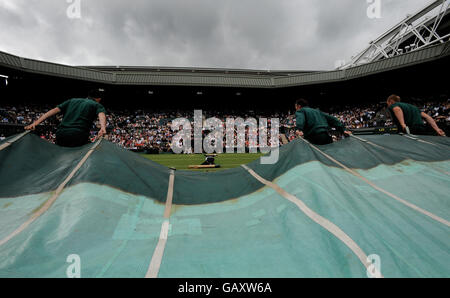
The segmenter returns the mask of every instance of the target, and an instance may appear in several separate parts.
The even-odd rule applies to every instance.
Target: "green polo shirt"
[[[391,114],[395,124],[400,128],[400,124],[393,110],[395,106],[396,107],[400,107],[403,111],[404,119],[406,125],[411,128],[419,126],[423,126],[423,121],[421,116],[421,112],[418,107],[415,106],[407,103],[398,102],[393,104],[388,108]]]
[[[331,128],[329,127],[334,127],[342,133],[345,131],[344,125],[336,118],[319,110],[307,107],[303,107],[298,111],[296,113],[296,125],[297,129],[303,131],[305,137],[326,132]]]
[[[100,104],[93,100],[84,98],[74,98],[68,100],[57,106],[61,111],[63,118],[61,123],[58,128],[58,132],[61,134],[83,134],[88,135],[93,123],[96,119],[99,113],[106,113],[105,108]]]

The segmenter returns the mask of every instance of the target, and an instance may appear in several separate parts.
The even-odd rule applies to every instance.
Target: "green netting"
[[[265,187],[243,168],[211,173],[175,171],[173,202],[168,235],[158,277],[367,277],[366,268],[354,253],[340,240],[271,188]],[[0,245],[0,277],[66,277],[67,255],[76,254],[81,257],[81,277],[145,277],[160,236],[169,184],[170,169],[164,167],[106,141],[102,141],[76,173],[50,208],[19,233]],[[294,195],[314,211],[339,227],[368,255],[375,254],[380,257],[382,274],[386,277],[448,277],[450,273],[450,231],[448,226],[399,202],[343,169],[303,141],[297,140],[281,148],[279,161],[274,165],[262,165],[257,161],[249,165],[256,173]],[[419,137],[431,144],[397,135],[393,136],[362,136],[372,144],[353,138],[318,148],[384,190],[445,220],[449,221],[450,143],[447,138]],[[0,152],[0,243],[41,209],[59,186],[94,144],[72,149],[61,148],[46,142],[33,135],[27,135]]]

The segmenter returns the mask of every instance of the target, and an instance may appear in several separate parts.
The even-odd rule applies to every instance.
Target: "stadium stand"
[[[171,121],[179,117],[192,118],[192,112],[180,111],[160,111],[156,112],[139,110],[133,111],[108,111],[107,118],[110,141],[128,149],[146,151],[150,153],[169,152],[173,134],[170,127]],[[345,124],[347,128],[354,130],[369,128],[379,128],[392,127],[391,115],[385,111],[385,104],[371,104],[367,105],[327,107],[330,113]],[[7,128],[26,125],[37,119],[52,106],[46,105],[40,106],[27,105],[23,106],[5,106],[0,109],[0,136],[9,137]],[[286,143],[281,139],[285,136],[292,141],[295,137],[294,129],[295,125],[295,119],[293,115],[288,113],[262,114],[251,112],[245,112],[235,115],[226,112],[212,111],[205,111],[205,117],[217,117],[224,122],[227,117],[235,118],[240,117],[244,119],[251,117],[257,119],[261,117],[272,118],[280,118],[281,129],[284,136],[280,136],[280,144]],[[450,102],[422,102],[417,99],[412,100],[425,112],[435,118],[442,127],[446,128],[450,122]],[[49,122],[40,131],[40,137],[54,143],[56,128],[58,124],[58,119],[49,119]],[[93,128],[91,135],[93,140],[98,129]]]

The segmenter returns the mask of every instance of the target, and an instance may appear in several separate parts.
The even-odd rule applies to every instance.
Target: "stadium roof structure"
[[[450,0],[434,0],[434,1],[413,15],[408,15],[406,18],[375,40],[371,42],[369,46],[359,54],[352,58],[350,62],[338,68],[344,69],[393,57],[406,53],[417,51],[435,44],[442,44],[450,40]]]
[[[81,258],[81,277],[238,277],[367,277],[369,273],[376,277],[448,277],[450,273],[450,207],[449,203],[450,139],[439,137],[392,135],[353,137],[326,146],[314,146],[300,139],[281,147],[278,163],[266,166],[259,160],[242,167],[209,173],[174,171],[103,139],[79,148],[63,148],[47,142],[36,135],[23,133],[0,141],[0,277],[65,277],[71,265],[65,262],[69,255],[76,254]],[[372,261],[378,258],[374,271]]]
[[[0,51],[0,68],[30,73],[75,79],[106,84],[126,85],[197,86],[224,87],[271,88],[278,88],[344,81],[423,63],[440,59],[450,55],[450,42],[446,42],[427,47],[411,52],[377,61],[340,70],[326,71],[270,71],[225,69],[183,68],[169,68],[121,67],[83,67],[71,66],[35,60],[16,56]]]

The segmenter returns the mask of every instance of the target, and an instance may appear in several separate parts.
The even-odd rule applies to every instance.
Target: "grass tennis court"
[[[193,154],[189,155],[181,154],[159,154],[152,155],[148,154],[144,154],[143,156],[153,161],[161,164],[168,167],[172,167],[178,170],[190,170],[188,165],[199,165],[205,161],[205,156],[202,154]],[[216,171],[233,168],[237,167],[243,164],[247,164],[257,159],[263,155],[262,153],[250,154],[245,153],[243,154],[221,154],[216,157],[215,163],[222,167],[215,169],[203,169],[191,170],[194,171],[204,171],[202,172]]]

